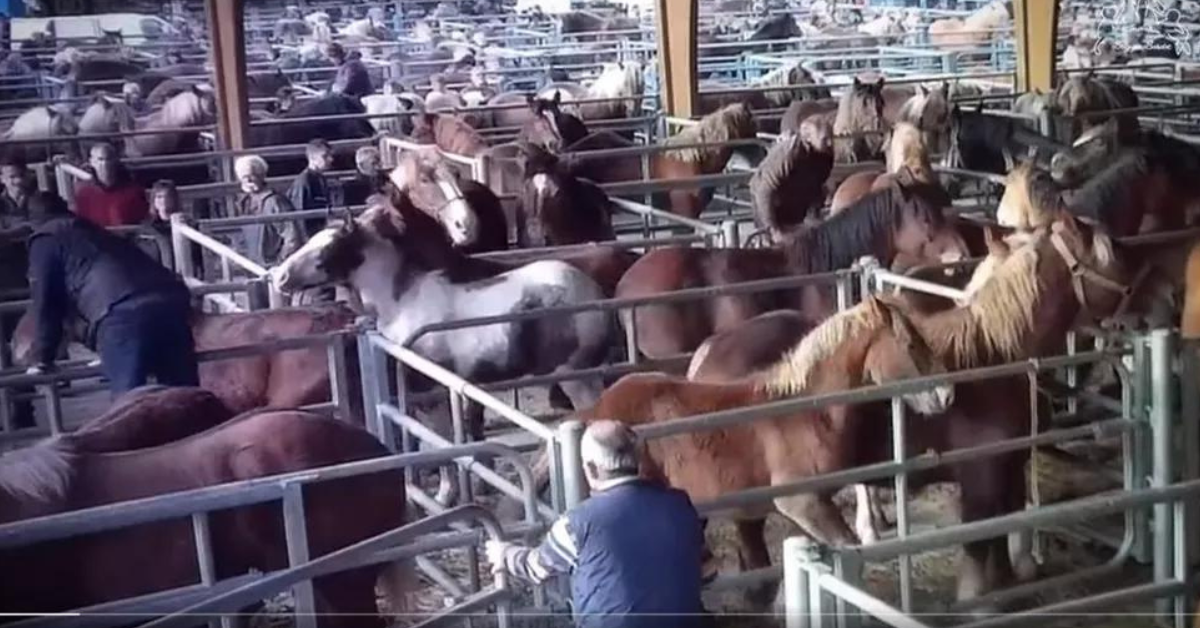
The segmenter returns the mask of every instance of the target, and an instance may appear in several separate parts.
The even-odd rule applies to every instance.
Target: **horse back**
[[[212,393],[201,388],[148,386],[133,390],[121,396],[109,410],[84,424],[81,428],[68,436],[76,450],[94,453],[106,453],[156,447],[200,433],[228,421],[234,414]]]
[[[757,316],[737,326],[712,335],[696,353],[689,369],[688,378],[694,381],[716,383],[735,381],[754,375],[778,363],[814,326],[806,317],[793,310],[778,310]]]

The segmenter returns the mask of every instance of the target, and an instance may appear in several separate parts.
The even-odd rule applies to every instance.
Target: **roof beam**
[[[656,14],[658,46],[660,95],[663,106],[670,116],[692,117],[698,110],[697,46],[698,0],[656,0]]]
[[[206,10],[209,26],[211,53],[218,108],[217,121],[218,134],[223,150],[240,150],[249,147],[249,109],[244,22],[244,0],[206,0]]]
[[[1013,23],[1017,46],[1017,92],[1024,92],[1036,89],[1045,92],[1053,90],[1057,57],[1055,44],[1060,6],[1059,0],[1012,0],[1013,12]]]

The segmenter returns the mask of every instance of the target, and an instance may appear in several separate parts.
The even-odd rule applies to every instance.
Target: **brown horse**
[[[904,188],[897,185],[864,197],[858,204],[835,217],[812,228],[796,232],[772,249],[709,249],[670,247],[653,250],[632,266],[618,285],[617,297],[648,296],[682,289],[723,285],[754,280],[832,271],[847,268],[864,256],[872,255],[888,266],[900,258],[908,265],[930,264],[966,258],[966,246],[943,218],[941,206],[931,202],[920,187]],[[763,312],[778,309],[799,309],[814,322],[826,319],[836,308],[832,286],[813,287],[717,297],[698,303],[666,304],[636,308],[636,323],[639,349],[649,358],[664,359],[692,350],[710,335]]]
[[[813,395],[941,372],[943,368],[902,313],[896,307],[870,297],[862,303],[827,320],[800,341],[769,374],[754,382],[705,384],[657,373],[628,375],[606,390],[595,407],[572,417],[584,422],[611,418],[630,424],[644,424],[760,404],[797,395]],[[687,491],[695,502],[707,501],[729,492],[761,486],[784,484],[856,464],[855,444],[866,437],[871,424],[861,421],[859,407],[843,405],[812,411],[799,411],[771,419],[696,433],[683,433],[648,442],[646,472]],[[773,506],[818,542],[838,545],[858,543],[831,500],[832,492],[776,497]],[[746,508],[736,514],[744,569],[769,566],[762,525],[770,505]],[[942,412],[954,399],[954,387],[945,385],[905,399],[918,415]]]
[[[835,136],[835,152],[836,160],[841,163],[853,163],[874,159],[882,155],[888,123],[884,115],[884,107],[883,90],[885,86],[885,79],[881,76],[873,82],[865,82],[856,76],[852,84],[840,98],[838,108],[834,118],[833,128]]]
[[[474,180],[460,178],[458,174],[440,154],[431,151],[404,151],[389,178],[397,192],[407,195],[415,207],[438,221],[456,248],[468,254],[507,250],[509,241],[508,219],[499,198],[486,186]]]
[[[902,309],[936,356],[952,369],[974,368],[1060,352],[1065,335],[1085,308],[1096,307],[1089,313],[1099,315],[1112,311],[1113,301],[1103,286],[1083,285],[1074,290],[1076,262],[1109,281],[1120,282],[1128,277],[1107,237],[1089,233],[1066,216],[1051,230],[1040,231],[1027,245],[1011,253],[1004,252],[995,268],[966,306],[930,313]],[[959,385],[952,408],[933,417],[909,420],[907,446],[912,452],[941,451],[976,446],[1029,433],[1032,416],[1028,402],[1028,383],[1019,378]],[[699,350],[689,371],[691,377],[708,381],[730,381],[752,376],[766,368],[773,354],[785,363],[788,359],[770,348],[784,346],[803,329],[798,318],[775,315],[776,320],[759,320],[712,342],[702,354]],[[913,482],[954,481],[962,486],[962,518],[969,521],[1001,515],[1024,507],[1024,452],[985,459],[909,478]],[[967,545],[959,589],[960,600],[983,594],[1012,579],[1011,561],[1001,541],[986,541]],[[885,439],[864,438],[847,442],[862,465],[887,459],[891,450]],[[862,423],[876,427],[887,420],[888,404],[874,404],[861,410],[877,423]],[[758,542],[747,553],[766,557],[760,536],[742,535],[742,542]],[[1030,576],[1034,566],[1023,559],[1020,571]],[[768,339],[749,337],[756,332],[782,334]],[[753,353],[735,348],[741,346],[758,348]],[[840,451],[832,441],[826,445],[830,451]],[[860,530],[864,511],[860,507]]]
[[[199,368],[201,387],[211,391],[234,413],[265,407],[298,407],[330,401],[331,390],[326,348],[318,347],[266,353],[262,355],[201,362]],[[355,314],[344,306],[319,306],[312,307],[225,314],[208,314],[197,311],[193,314],[192,328],[197,350],[203,352],[302,336],[323,334],[346,329],[354,324]],[[31,357],[35,323],[27,310],[13,335],[13,354],[19,364],[28,364]],[[357,378],[357,360],[347,358],[346,362],[352,390]],[[361,417],[361,404],[356,395],[350,394],[351,415]],[[77,334],[68,335],[76,341],[83,341]]]
[[[826,197],[825,184],[832,170],[833,162],[832,128],[822,121],[806,120],[801,125],[798,133],[781,135],[778,141],[769,149],[766,157],[750,179],[749,186],[756,226],[763,229],[769,229],[774,239],[800,226],[810,214],[820,209]]]
[[[348,423],[309,413],[284,410],[246,415],[202,433],[157,447],[119,453],[94,453],[79,450],[69,439],[55,439],[0,456],[0,522],[6,523],[136,499],[389,455],[387,449],[368,433]],[[39,612],[57,612],[189,585],[200,581],[188,518],[0,551],[0,606]],[[304,489],[305,519],[309,551],[315,558],[405,524],[405,483],[400,470],[319,483]],[[216,512],[210,517],[217,578],[224,579],[245,575],[250,569],[269,571],[287,566],[287,552],[277,504],[268,504]],[[374,595],[379,568],[366,567],[318,578],[314,583],[320,613],[322,625],[381,625]]]
[[[452,114],[423,113],[414,115],[414,127],[410,137],[414,142],[435,145],[440,149],[448,153],[470,157],[476,156],[487,150],[488,144],[479,132],[462,119]]]
[[[751,110],[743,103],[730,105],[704,117],[696,124],[686,128],[666,141],[666,145],[699,144],[719,144],[735,140],[755,139],[758,131]],[[674,179],[719,173],[724,169],[734,152],[745,154],[752,152],[746,147],[733,148],[726,146],[718,145],[667,150],[654,154],[651,161],[651,174],[654,179]],[[668,202],[665,208],[675,214],[691,218],[698,218],[712,198],[712,188],[674,188],[668,194]]]
[[[108,453],[156,447],[188,437],[219,425],[233,418],[234,414],[212,392],[199,388],[148,385],[127,392],[115,400],[113,405],[101,415],[88,421],[77,430],[58,437],[69,440],[76,451],[91,453]]]
[[[1077,137],[1083,132],[1110,119],[1115,119],[1123,136],[1132,136],[1138,132],[1139,124],[1136,113],[1107,114],[1103,112],[1137,108],[1139,104],[1138,96],[1129,85],[1109,77],[1097,77],[1090,71],[1086,73],[1076,73],[1056,89],[1051,100],[1051,112],[1068,117],[1070,124],[1071,137]],[[1059,138],[1066,142],[1071,138]]]
[[[906,122],[899,122],[894,126],[890,135],[886,157],[886,171],[863,171],[852,174],[842,181],[835,192],[830,203],[829,214],[834,215],[856,202],[868,193],[886,188],[896,180],[907,186],[916,183],[928,186],[931,191],[940,190],[941,184],[932,167],[922,132],[915,126]],[[951,198],[943,191],[942,205],[951,205]]]
[[[1166,169],[1153,167],[1145,151],[1130,149],[1119,153],[1098,173],[1074,190],[1065,190],[1054,181],[1050,174],[1028,163],[1020,165],[1008,174],[1004,193],[997,209],[996,218],[1000,225],[1021,230],[1037,229],[1050,223],[1059,209],[1064,209],[1105,227],[1108,232],[1119,237],[1138,234],[1144,231],[1182,228],[1186,222],[1186,208],[1192,201],[1173,185],[1174,181]]]
[[[523,146],[524,156],[525,189],[517,219],[517,240],[520,247],[538,247],[609,241],[616,239],[612,226],[610,202],[605,192],[592,182],[578,178],[568,172],[557,156],[538,145],[527,144]]]
[[[563,111],[560,106],[562,93],[556,91],[552,99],[542,99],[529,96],[528,103],[533,117],[523,125],[517,137],[517,142],[535,144],[553,152],[558,152],[586,137],[590,133],[581,119],[574,115]]]

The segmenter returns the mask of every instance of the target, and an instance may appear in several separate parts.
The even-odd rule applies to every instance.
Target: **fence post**
[[[171,232],[171,241],[175,272],[185,278],[196,278],[195,271],[190,253],[190,241],[179,228],[180,225],[190,225],[189,218],[186,214],[177,213],[170,216]]]
[[[269,277],[261,277],[247,282],[247,306],[250,311],[254,311],[270,309],[270,292]]]
[[[310,561],[307,535],[307,528],[304,513],[303,484],[290,482],[284,486],[283,509],[285,539],[288,557],[288,566],[294,568]],[[294,612],[297,628],[316,628],[315,599],[312,580],[306,580],[293,587]]]
[[[381,415],[377,407],[384,402],[387,390],[386,361],[370,338],[375,332],[373,327],[364,326],[360,328],[356,338],[362,387],[364,421],[368,430],[383,442],[390,450],[395,451],[396,447],[395,440],[390,437],[393,431],[389,426],[391,422]]]
[[[786,628],[809,628],[809,576],[806,566],[811,560],[811,544],[806,538],[795,536],[785,538],[783,546],[783,580]]]
[[[1174,382],[1172,370],[1174,339],[1172,331],[1162,329],[1150,331],[1151,423],[1153,460],[1151,485],[1156,488],[1168,486],[1174,482],[1173,467],[1172,414],[1174,407]],[[1174,556],[1172,522],[1172,504],[1164,502],[1153,506],[1153,569],[1155,582],[1160,583],[1170,580],[1172,576]],[[1158,599],[1155,607],[1164,623],[1168,623],[1174,605],[1171,599]]]
[[[587,498],[588,492],[581,459],[581,440],[585,427],[583,423],[576,420],[570,420],[562,422],[558,429],[558,439],[561,444],[561,467],[565,507],[569,510]]]
[[[902,464],[906,458],[906,444],[905,405],[901,397],[891,399],[893,459],[897,464]],[[908,475],[904,472],[898,472],[894,479],[895,512],[897,537],[903,539],[909,535],[908,487]],[[898,557],[900,600],[901,610],[905,613],[912,613],[912,601],[911,556],[904,554]],[[859,503],[858,508],[862,509],[863,505]]]
[[[354,419],[351,415],[351,406],[349,402],[349,389],[346,368],[345,350],[346,346],[346,335],[339,333],[330,339],[330,342],[326,345],[331,393],[331,401],[336,407],[338,418],[352,423]]]
[[[739,236],[738,225],[736,220],[728,219],[721,222],[721,229],[724,248],[740,248],[741,245]]]

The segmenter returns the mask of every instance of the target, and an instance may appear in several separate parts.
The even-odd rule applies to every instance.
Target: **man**
[[[300,210],[329,209],[343,206],[343,194],[340,184],[326,176],[333,163],[333,154],[330,146],[324,139],[314,139],[307,144],[306,149],[307,166],[294,180],[289,190],[288,197],[293,209]],[[307,239],[325,227],[326,221],[322,218],[303,220],[304,233],[303,237]]]
[[[144,188],[133,180],[121,163],[115,147],[108,143],[96,143],[89,151],[89,166],[94,178],[92,182],[79,187],[75,198],[77,214],[101,227],[140,224],[149,217],[149,206]]]
[[[236,202],[235,214],[239,216],[260,216],[289,213],[293,211],[293,207],[286,197],[272,190],[266,183],[268,164],[262,157],[255,155],[244,155],[235,161],[234,170],[243,194]],[[244,226],[242,230],[249,256],[257,262],[266,265],[273,265],[292,253],[303,243],[299,235],[301,229],[292,221]]]
[[[28,202],[35,188],[33,179],[23,162],[13,159],[0,160],[0,185],[3,189],[0,195],[0,239],[7,240],[11,239],[22,240],[32,231],[29,223]]]
[[[700,600],[701,568],[704,543],[703,527],[688,496],[683,492],[639,478],[638,440],[630,428],[616,421],[601,421],[591,424],[582,437],[581,454],[592,497],[557,520],[539,547],[529,548],[502,541],[489,541],[485,549],[494,572],[502,571],[540,583],[555,574],[571,574],[575,624],[589,628],[644,628],[701,626],[708,623]]]
[[[0,293],[21,294],[28,288],[28,254],[25,241],[33,230],[29,214],[29,202],[35,191],[33,178],[22,161],[7,159],[0,162],[0,221]],[[10,410],[15,428],[32,427],[34,423],[33,407],[30,401],[13,402]],[[12,338],[21,317],[21,312],[0,313],[0,327],[6,340]],[[14,357],[11,351],[11,343],[3,341],[0,345],[0,365],[12,367]],[[32,388],[13,391],[19,393],[32,392]]]
[[[390,184],[387,173],[382,169],[380,151],[374,146],[362,146],[355,152],[356,172],[354,178],[346,184],[344,194],[344,201],[347,206],[357,206],[364,205],[369,197],[375,194],[385,193]]]
[[[326,55],[338,69],[330,89],[331,93],[338,93],[355,98],[361,98],[374,92],[369,73],[357,53],[348,55],[342,45],[336,42],[329,44],[326,48]]]
[[[197,386],[199,382],[194,343],[190,326],[191,308],[189,291],[177,275],[149,258],[137,245],[71,213],[61,199],[49,193],[38,192],[30,202],[31,213],[38,226],[29,240],[30,265],[31,311],[37,326],[33,354],[38,364],[29,370],[36,374],[52,370],[69,316],[76,316],[87,326],[83,341],[100,355],[103,370],[114,397],[148,383],[151,376],[159,384],[170,386]]]

